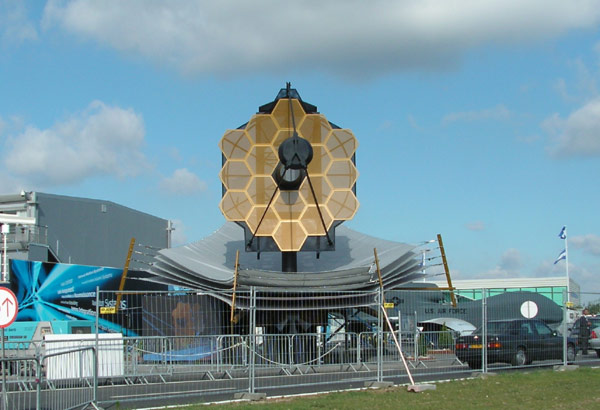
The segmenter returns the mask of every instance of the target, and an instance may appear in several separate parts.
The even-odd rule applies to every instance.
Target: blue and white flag
[[[560,260],[565,259],[566,259],[566,250],[563,250],[559,255],[555,261],[554,264],[558,263]]]
[[[563,226],[563,227],[560,232],[558,236],[562,239],[566,239],[567,235],[566,237],[566,226]]]

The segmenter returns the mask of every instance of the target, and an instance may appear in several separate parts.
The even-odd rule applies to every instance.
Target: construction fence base
[[[394,386],[394,383],[390,382],[386,382],[368,381],[370,382],[365,382],[364,386],[368,388],[388,388]]]
[[[242,400],[255,401],[262,400],[266,398],[266,393],[251,393],[246,392],[242,393],[236,393],[233,397],[237,400]]]
[[[436,390],[436,385],[430,384],[421,384],[417,385],[409,385],[407,389],[409,392],[413,392],[417,393],[428,390]]]

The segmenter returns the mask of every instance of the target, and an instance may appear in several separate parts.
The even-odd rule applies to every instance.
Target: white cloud
[[[541,126],[552,136],[553,144],[548,149],[549,153],[555,157],[559,158],[572,157],[593,157],[600,156],[600,98],[596,98],[577,110],[570,114],[567,119],[563,119],[560,115],[556,113],[544,120]]]
[[[284,2],[276,0],[259,0],[244,2],[230,0],[167,2],[140,0],[117,2],[78,0],[50,0],[45,7],[43,22],[45,28],[59,27],[79,37],[90,39],[128,53],[134,53],[177,68],[185,72],[231,75],[266,71],[311,69],[338,73],[344,75],[365,77],[397,70],[421,68],[438,70],[452,68],[469,49],[487,43],[512,44],[553,38],[569,30],[594,27],[600,20],[600,0],[524,0],[489,1],[463,0],[448,2],[432,0],[392,2],[383,0],[363,1],[356,0]]]
[[[180,195],[194,195],[203,192],[207,189],[207,184],[196,175],[185,168],[175,170],[172,176],[163,178],[160,182],[160,188],[164,191],[168,193]]]
[[[12,133],[17,132],[25,127],[25,122],[23,118],[15,115],[6,118],[0,117],[0,137],[4,134],[8,135]]]
[[[526,144],[532,144],[540,140],[541,136],[537,134],[532,134],[530,135],[519,135],[517,136],[517,140]]]
[[[132,110],[106,105],[99,101],[94,101],[83,111],[47,129],[39,129],[29,124],[20,134],[8,137],[0,159],[6,171],[14,176],[36,184],[47,184],[54,185],[78,182],[95,175],[113,175],[121,178],[136,175],[147,167],[146,160],[140,149],[143,145],[145,131],[142,117]]]
[[[541,264],[534,269],[534,277],[547,277],[560,276],[564,276],[565,272],[564,264],[563,266],[561,262],[559,267],[558,264],[553,264],[553,259],[552,261],[548,260],[544,260]]]
[[[511,248],[506,251],[502,254],[501,259],[498,265],[493,269],[485,273],[485,277],[496,278],[503,278],[520,277],[520,270],[523,266],[523,258],[521,253],[517,249]]]
[[[445,124],[458,121],[465,121],[470,122],[482,120],[505,120],[510,118],[511,112],[502,103],[492,108],[472,111],[457,112],[448,114],[444,116],[442,122]]]
[[[520,252],[516,249],[508,249],[501,257],[500,267],[503,269],[510,270],[512,271],[517,270],[522,267],[523,263],[522,262],[522,256]]]
[[[27,12],[26,8],[28,3],[16,0],[12,1],[8,1],[0,1],[0,40],[3,46],[19,45],[25,41],[36,40],[38,36],[36,28],[32,23],[28,21]]]
[[[598,90],[597,79],[595,73],[593,73],[581,59],[575,59],[571,64],[574,68],[576,73],[577,83],[576,85],[578,93],[584,97],[593,97],[598,95]]]
[[[561,77],[555,81],[554,88],[559,95],[567,102],[578,102],[588,100],[591,98],[595,98],[598,94],[597,75],[589,69],[582,59],[575,59],[567,64],[573,69],[575,77],[574,84],[568,86],[567,81]]]
[[[394,123],[390,120],[386,120],[382,122],[377,129],[380,131],[388,131],[393,129],[394,127]]]
[[[574,281],[580,285],[581,292],[582,296],[586,293],[596,293],[600,292],[600,286],[597,279],[598,277],[598,266],[592,266],[591,268],[569,264],[569,275]]]
[[[566,101],[573,101],[575,98],[569,94],[568,88],[565,79],[561,78],[560,78],[555,81],[554,86],[555,87],[553,87],[558,94]]]
[[[475,231],[481,231],[485,229],[485,224],[481,221],[472,221],[474,222],[470,222],[465,225],[468,230]]]
[[[576,236],[569,238],[569,243],[574,247],[582,250],[587,253],[590,253],[597,256],[600,256],[600,236],[593,234],[589,234],[581,236]]]
[[[167,151],[168,152],[168,156],[173,160],[177,162],[182,162],[183,160],[183,158],[178,148],[174,147],[169,147]]]
[[[13,194],[20,192],[22,190],[28,191],[33,190],[33,187],[17,179],[12,176],[2,172],[0,172],[0,195]]]
[[[597,57],[600,57],[600,41],[599,41],[593,46],[593,50],[597,55]]]
[[[600,292],[600,286],[597,279],[597,274],[599,266],[595,266],[587,267],[569,263],[569,278],[575,282],[581,287],[582,298],[586,292]],[[555,265],[552,261],[546,260],[539,265],[535,270],[535,277],[565,277],[566,271],[565,266],[563,261]]]
[[[407,120],[410,126],[414,129],[420,131],[424,130],[423,129],[418,123],[416,119],[413,114],[408,114],[407,116]]]

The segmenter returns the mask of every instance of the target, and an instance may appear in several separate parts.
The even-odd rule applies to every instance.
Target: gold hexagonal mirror
[[[358,175],[354,162],[356,149],[358,144],[352,132],[332,125],[325,116],[317,112],[316,107],[303,101],[295,90],[288,86],[282,89],[274,101],[259,108],[259,112],[238,129],[226,131],[219,144],[222,153],[223,163],[219,176],[223,185],[223,197],[219,206],[227,220],[236,222],[244,228],[246,235],[246,251],[277,251],[286,252],[334,250],[334,228],[345,220],[351,219],[357,211],[359,204],[355,194],[355,186]],[[261,236],[261,248],[253,239]],[[304,152],[297,148],[302,144],[306,147]],[[313,239],[326,236],[327,241]]]

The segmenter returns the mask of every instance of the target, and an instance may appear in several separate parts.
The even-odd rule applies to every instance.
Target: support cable
[[[273,200],[277,193],[279,189],[279,185],[276,185],[276,187],[271,197],[259,222],[255,231],[250,239],[247,244],[247,247],[251,247],[253,241],[256,236],[257,231],[258,232],[261,225],[273,201]]]
[[[308,171],[306,168],[306,175],[312,195],[315,202],[318,213],[329,245],[333,245],[333,242],[326,227],[326,226],[320,207],[320,205],[317,199],[315,191],[308,173]]]

